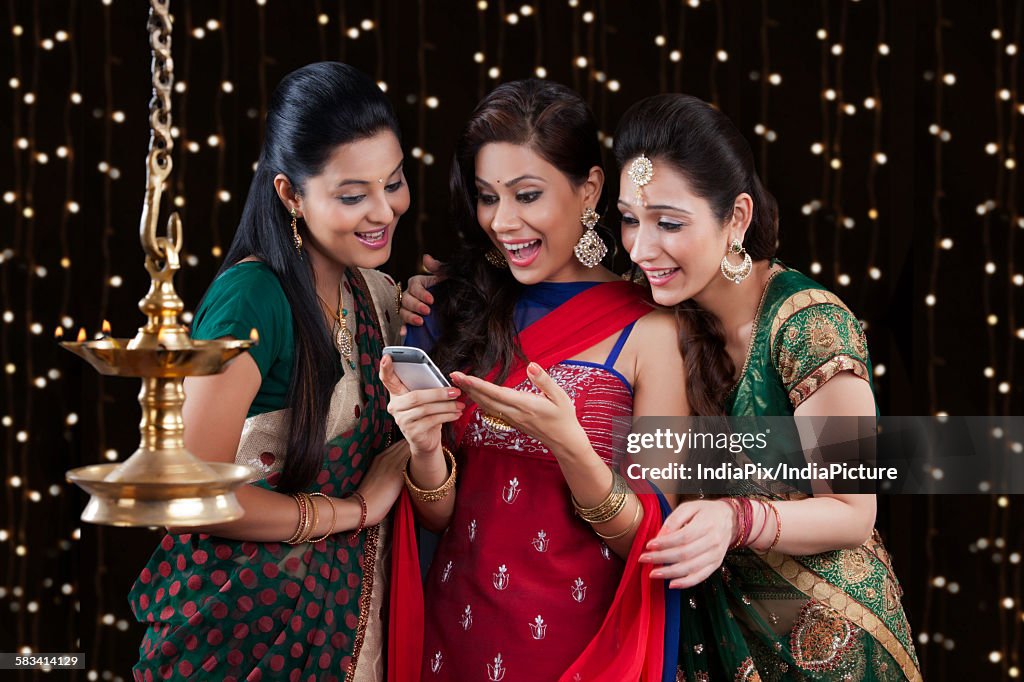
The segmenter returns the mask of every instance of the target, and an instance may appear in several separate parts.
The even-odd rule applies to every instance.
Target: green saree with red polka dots
[[[296,545],[237,541],[201,533],[167,534],[130,590],[129,601],[138,621],[149,624],[134,671],[135,680],[185,679],[327,681],[348,679],[355,668],[365,632],[378,549],[378,528],[373,526],[357,536],[339,532],[319,542]],[[360,375],[364,404],[352,430],[337,435],[326,444],[321,472],[305,490],[337,497],[358,487],[374,456],[389,444],[392,421],[386,411],[387,395],[377,376],[383,345],[381,329],[367,285],[359,273],[351,269],[348,278],[355,301]],[[280,473],[274,473],[252,484],[272,491]]]

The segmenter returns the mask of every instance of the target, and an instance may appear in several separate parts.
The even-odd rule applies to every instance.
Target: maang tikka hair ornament
[[[646,207],[647,204],[643,189],[645,185],[649,184],[653,177],[653,163],[643,153],[630,164],[627,174],[631,180],[636,186],[636,200],[638,204]]]

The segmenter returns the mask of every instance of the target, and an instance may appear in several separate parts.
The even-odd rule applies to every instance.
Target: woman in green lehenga
[[[664,94],[641,101],[627,112],[614,138],[617,161],[623,169],[621,187],[622,237],[634,263],[645,272],[656,301],[679,310],[689,403],[697,415],[762,416],[856,416],[873,418],[876,414],[866,340],[859,321],[838,297],[803,275],[774,261],[778,235],[776,203],[757,178],[749,145],[723,113],[694,97]],[[654,573],[684,591],[677,680],[918,680],[920,672],[892,563],[874,528],[875,496],[800,490],[751,479],[730,489],[727,498],[685,500],[674,511],[642,560],[662,564]],[[746,453],[752,461],[764,464],[784,455],[777,448],[769,454]],[[804,450],[814,446],[803,435]]]
[[[343,63],[324,62],[304,67],[286,76],[273,95],[268,111],[265,140],[237,233],[219,274],[196,312],[193,333],[196,338],[248,338],[255,328],[260,341],[219,375],[185,380],[186,446],[204,460],[241,462],[255,469],[254,478],[237,493],[246,515],[238,521],[200,528],[169,530],[128,595],[138,621],[149,624],[134,671],[135,679],[302,680],[383,680],[384,632],[382,611],[387,580],[387,515],[401,490],[408,449],[404,441],[392,445],[386,393],[377,377],[383,346],[399,339],[395,283],[374,269],[387,260],[398,219],[409,207],[397,121],[386,98],[370,78]]]

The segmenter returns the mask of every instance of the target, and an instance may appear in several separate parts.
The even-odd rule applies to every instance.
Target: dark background
[[[712,101],[728,113],[752,143],[762,176],[782,207],[780,258],[834,289],[866,323],[881,410],[888,414],[1022,414],[1024,379],[1014,357],[1024,338],[1024,290],[1013,278],[1023,272],[1019,179],[1014,146],[1024,120],[1020,56],[1007,46],[1021,46],[1023,3],[734,0],[544,0],[523,14],[522,2],[451,0],[174,1],[174,74],[187,88],[173,96],[173,121],[178,130],[168,200],[183,198],[186,264],[175,283],[188,308],[197,304],[234,232],[257,155],[265,103],[278,80],[295,67],[321,59],[344,59],[384,82],[401,120],[414,205],[402,222],[387,271],[405,280],[424,251],[444,257],[452,242],[446,223],[447,161],[460,126],[481,95],[501,81],[530,76],[538,66],[587,97],[606,136],[631,102],[661,91],[684,91]],[[0,651],[83,652],[98,679],[127,679],[141,635],[124,598],[160,533],[79,525],[85,497],[63,481],[63,470],[128,456],[138,444],[137,381],[104,379],[52,342],[55,327],[93,332],[108,318],[117,336],[131,336],[142,319],[135,305],[148,286],[137,235],[144,188],[150,82],[145,3],[139,0],[4,1],[0,12],[0,193],[0,303],[6,316],[0,326],[1,379]],[[1022,621],[1020,552],[1024,539],[1019,497],[972,496],[879,498],[879,527],[893,556],[927,680],[1013,679],[1019,675]],[[609,164],[610,197],[617,191],[617,174]]]

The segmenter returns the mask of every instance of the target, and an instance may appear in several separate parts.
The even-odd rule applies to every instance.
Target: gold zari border
[[[345,673],[344,680],[349,680],[351,675],[355,672],[358,659],[364,640],[371,604],[376,562],[376,556],[379,526],[374,526],[366,530],[362,587],[359,602],[360,612],[350,664],[348,669]]]
[[[838,613],[866,631],[882,645],[899,665],[910,682],[922,682],[921,673],[911,656],[884,622],[871,611],[840,589],[805,567],[788,555],[773,551],[762,557],[765,563],[784,579],[807,596],[829,606]]]
[[[868,371],[863,362],[849,355],[836,355],[813,371],[789,391],[788,396],[795,409],[812,395],[820,387],[841,372],[850,371],[855,375],[870,382]]]

